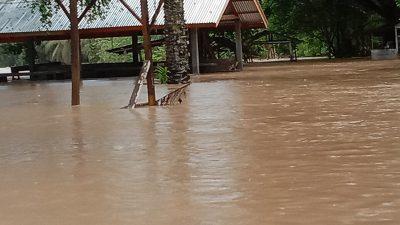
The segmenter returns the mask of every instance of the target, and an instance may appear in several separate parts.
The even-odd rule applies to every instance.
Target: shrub
[[[154,73],[155,71],[155,78],[159,80],[161,84],[166,84],[168,79],[168,72],[169,74],[168,68],[164,66],[159,65],[157,66],[156,67]]]

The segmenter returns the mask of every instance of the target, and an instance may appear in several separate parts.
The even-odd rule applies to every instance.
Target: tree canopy
[[[37,10],[41,13],[42,17],[41,16],[41,21],[45,26],[51,24],[51,18],[57,10],[63,10],[68,15],[68,6],[64,5],[62,0],[24,0],[33,10]],[[78,0],[79,6],[85,9],[82,15],[85,15],[90,19],[103,15],[106,11],[111,0]]]
[[[312,40],[319,42],[326,46],[328,53],[333,56],[340,57],[356,56],[368,54],[371,44],[371,35],[383,36],[385,42],[393,42],[394,37],[393,26],[397,23],[400,16],[400,9],[395,5],[400,3],[400,0],[349,0],[345,1],[341,0],[269,0],[262,2],[265,11],[269,18],[271,30],[295,37],[308,42]]]
[[[338,57],[364,56],[369,54],[372,45],[371,40],[373,36],[379,37],[379,42],[373,45],[382,47],[388,44],[394,47],[394,33],[393,26],[400,21],[400,0],[274,0],[260,0],[270,23],[270,31],[300,41],[297,46],[297,53],[301,56],[315,56],[326,55]],[[23,0],[28,2],[35,10],[39,10],[43,16],[42,20],[44,24],[48,24],[51,17],[57,10],[63,10],[59,3],[65,1],[55,0]],[[226,41],[233,38],[232,33],[224,36],[211,34],[211,40],[213,46],[222,57],[231,57],[231,50],[234,46],[232,41]],[[100,15],[108,10],[108,3],[112,0],[77,0],[83,9],[91,6],[85,17],[93,18]],[[261,55],[267,50],[262,46],[254,46],[257,31],[244,33],[245,55]],[[4,45],[0,47],[3,54],[12,53],[21,56],[21,46],[15,45]],[[98,57],[88,57],[90,62],[97,62],[118,60],[120,59],[106,53]],[[103,41],[92,41],[90,46],[102,49],[107,43]],[[12,62],[22,62],[21,57],[13,57]]]

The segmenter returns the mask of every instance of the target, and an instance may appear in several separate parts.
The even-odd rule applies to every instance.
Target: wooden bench
[[[7,79],[10,75],[12,78],[12,80],[20,80],[20,76],[25,75],[29,75],[29,73],[0,73],[0,82],[6,82],[9,80]]]

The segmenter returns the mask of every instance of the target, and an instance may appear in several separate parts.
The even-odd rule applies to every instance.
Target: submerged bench
[[[29,73],[0,73],[0,82],[5,82],[9,81],[7,79],[10,75],[12,78],[12,80],[20,80],[20,76],[27,75],[29,75]]]

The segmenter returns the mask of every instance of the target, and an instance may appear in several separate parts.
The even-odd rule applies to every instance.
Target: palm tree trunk
[[[165,27],[164,34],[165,34],[166,54],[166,65],[169,71],[168,79],[168,83],[176,84],[181,83],[187,83],[190,81],[190,77],[188,74],[189,66],[188,41],[188,32],[187,28],[185,24],[184,15],[183,0],[165,0],[164,3]]]

